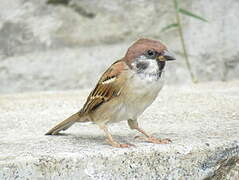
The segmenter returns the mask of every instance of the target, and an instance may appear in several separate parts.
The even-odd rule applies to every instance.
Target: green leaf
[[[194,14],[191,12],[187,10],[180,8],[179,11],[181,13],[188,16],[198,19],[205,22],[209,22],[207,20],[202,17],[199,16]]]
[[[64,5],[68,5],[70,0],[48,0],[47,2],[48,4],[59,5],[57,4]]]
[[[174,6],[177,11],[178,9],[178,0],[174,0]]]
[[[174,24],[170,24],[161,29],[161,32],[164,32],[168,30],[179,26],[178,25],[177,23],[172,23]]]

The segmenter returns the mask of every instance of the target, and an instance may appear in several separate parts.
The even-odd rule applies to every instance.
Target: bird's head
[[[167,50],[166,46],[161,43],[160,41],[148,39],[140,39],[137,41],[130,47],[129,48],[124,58],[129,67],[132,67],[132,64],[136,62],[134,61],[139,61],[144,60],[145,62],[155,60],[162,68],[165,66],[165,62],[175,60],[175,58],[173,54]]]

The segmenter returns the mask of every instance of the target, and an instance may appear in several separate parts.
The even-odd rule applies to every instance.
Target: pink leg
[[[127,148],[134,145],[129,144],[121,144],[115,141],[112,136],[108,130],[107,126],[105,125],[100,125],[99,127],[106,133],[107,137],[106,141],[112,146],[114,147],[121,148]]]
[[[128,123],[131,129],[134,129],[145,135],[146,137],[135,136],[137,137],[135,138],[143,139],[147,141],[148,142],[159,144],[167,144],[172,142],[171,140],[167,138],[165,139],[158,139],[154,137],[149,135],[142,129],[138,126],[138,124],[137,120],[130,120],[132,119],[128,120]]]

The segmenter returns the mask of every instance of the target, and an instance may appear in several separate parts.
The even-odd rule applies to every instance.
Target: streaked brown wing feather
[[[87,99],[87,100],[80,112],[83,113],[88,113],[94,111],[104,103],[110,100],[115,97],[119,96],[124,83],[126,80],[124,74],[124,70],[128,69],[128,67],[125,62],[121,61],[116,61],[115,63],[111,65],[109,69],[103,74],[98,83]]]

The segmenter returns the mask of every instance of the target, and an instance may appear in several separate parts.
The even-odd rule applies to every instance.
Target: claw
[[[128,148],[133,146],[134,147],[136,146],[133,144],[121,144],[117,142],[113,141],[111,141],[108,139],[105,140],[112,146],[118,148]]]

